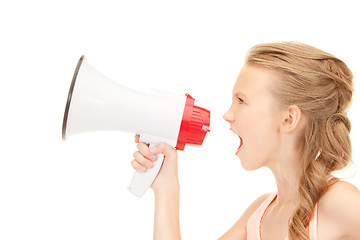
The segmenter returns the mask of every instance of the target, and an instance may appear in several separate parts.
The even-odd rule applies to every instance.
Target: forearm
[[[181,239],[179,219],[179,186],[176,186],[168,191],[161,193],[155,193],[155,207],[154,228],[154,240],[179,240]]]

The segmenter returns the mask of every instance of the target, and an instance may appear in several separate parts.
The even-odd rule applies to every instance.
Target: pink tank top
[[[273,201],[277,195],[276,193],[272,193],[255,211],[250,217],[247,223],[246,230],[247,228],[247,240],[261,240],[261,222],[266,211],[269,206]],[[310,221],[308,229],[310,240],[318,240],[317,233],[317,221],[318,207],[316,203],[315,207],[314,212]],[[284,240],[288,240],[287,236]]]

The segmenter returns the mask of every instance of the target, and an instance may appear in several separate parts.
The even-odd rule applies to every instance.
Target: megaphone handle
[[[133,176],[132,180],[128,189],[131,193],[138,197],[142,197],[143,195],[151,185],[152,184],[161,168],[162,164],[164,160],[164,155],[162,154],[158,154],[157,156],[157,160],[153,162],[153,167],[145,172],[135,172]],[[150,143],[150,147],[154,146]]]

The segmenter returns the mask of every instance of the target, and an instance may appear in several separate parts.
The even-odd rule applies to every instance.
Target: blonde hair
[[[353,74],[344,62],[330,54],[308,45],[295,42],[278,42],[280,43],[260,44],[250,49],[246,57],[246,63],[259,65],[276,71],[279,77],[279,81],[272,90],[280,106],[285,107],[296,104],[309,119],[304,138],[299,149],[303,156],[299,192],[300,203],[289,222],[289,230],[288,234],[290,239],[309,239],[307,228],[315,205],[331,184],[339,180],[335,178],[328,182],[331,172],[345,168],[352,160],[352,150],[350,138],[351,123],[347,115],[347,111],[351,104],[353,92]]]

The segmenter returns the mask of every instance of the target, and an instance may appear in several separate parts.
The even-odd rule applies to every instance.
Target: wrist
[[[180,188],[178,184],[176,185],[168,186],[168,188],[162,187],[164,188],[154,190],[155,198],[155,203],[154,226],[154,240],[181,239],[180,227],[179,214]]]
[[[174,197],[178,197],[180,192],[180,185],[178,181],[177,181],[170,184],[164,184],[162,187],[153,189],[154,195],[156,199],[161,198]]]

